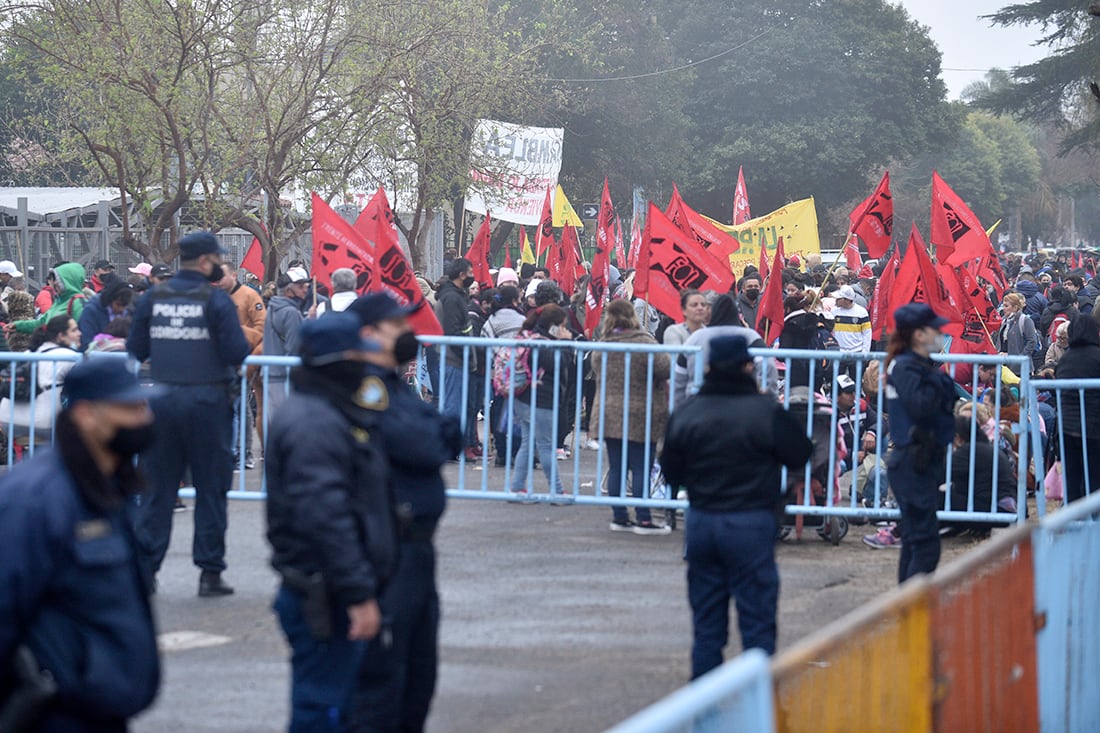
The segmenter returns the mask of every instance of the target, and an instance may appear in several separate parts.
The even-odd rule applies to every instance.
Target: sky
[[[992,14],[1014,0],[898,0],[914,19],[929,27],[931,36],[942,52],[943,77],[948,89],[948,98],[955,99],[970,82],[983,79],[985,70],[991,68],[1011,68],[1047,56],[1049,48],[1030,45],[1040,36],[1040,29],[1034,26],[994,27],[978,16]]]

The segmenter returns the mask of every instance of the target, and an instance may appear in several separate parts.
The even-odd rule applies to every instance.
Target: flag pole
[[[844,243],[832,265],[827,272],[823,281],[822,282],[822,287],[829,282],[830,278],[837,267],[841,259],[844,255],[847,247],[850,243],[854,235],[854,232],[849,232]]]
[[[315,314],[318,303],[317,280],[315,272],[312,278],[312,306]]]
[[[461,224],[459,232],[459,237],[460,247],[463,251],[459,253],[459,256],[464,256],[468,250],[465,239],[465,231],[467,211],[464,202],[463,207],[461,220]]]

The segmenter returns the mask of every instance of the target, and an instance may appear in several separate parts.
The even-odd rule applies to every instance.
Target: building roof
[[[70,187],[48,187],[36,188],[0,187],[0,213],[13,217],[18,213],[18,198],[28,198],[28,213],[32,220],[41,221],[51,216],[75,209],[82,209],[96,205],[101,201],[115,202],[120,198],[118,188]]]

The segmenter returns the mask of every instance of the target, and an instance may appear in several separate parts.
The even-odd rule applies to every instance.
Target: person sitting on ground
[[[982,427],[972,422],[971,414],[959,411],[955,417],[956,430],[952,460],[950,496],[950,511],[996,512],[1016,514],[1016,473],[1006,454],[991,443]],[[1007,521],[1002,524],[963,522],[941,522],[941,527],[952,527],[956,533],[967,531],[976,536],[985,537],[992,526],[1007,526]],[[970,504],[969,492],[971,469],[971,455],[973,455],[973,504]],[[995,504],[993,499],[994,472],[993,463],[997,463],[996,492]],[[946,493],[942,509],[948,509]]]
[[[108,324],[104,332],[96,335],[86,349],[86,353],[117,353],[126,351],[126,343],[132,324],[132,319],[126,315],[115,319]]]

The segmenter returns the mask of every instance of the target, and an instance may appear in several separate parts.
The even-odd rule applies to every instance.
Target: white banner
[[[530,127],[490,120],[480,120],[475,130],[471,147],[471,181],[464,206],[468,211],[481,214],[491,212],[492,218],[524,225],[539,225],[547,189],[557,185],[562,159],[563,128],[548,128]]]

